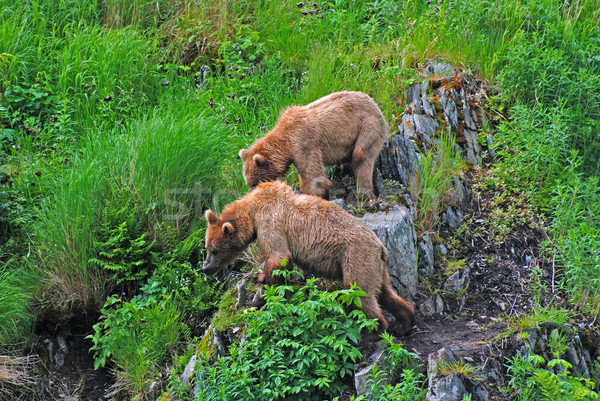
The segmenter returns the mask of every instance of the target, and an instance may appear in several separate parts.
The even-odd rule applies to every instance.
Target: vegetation
[[[498,219],[489,227],[499,242],[523,216],[523,199],[547,219],[550,237],[545,247],[547,257],[555,261],[557,285],[581,311],[596,317],[600,312],[600,105],[600,3],[596,0],[569,2],[554,0],[429,1],[421,0],[327,0],[323,2],[223,0],[91,0],[0,0],[0,303],[0,351],[19,352],[30,348],[35,321],[49,316],[63,321],[88,311],[102,314],[91,336],[97,366],[114,367],[123,398],[143,397],[162,369],[217,306],[224,286],[198,272],[195,266],[203,260],[203,209],[217,210],[246,191],[236,154],[273,126],[281,109],[291,104],[304,104],[336,90],[361,90],[376,99],[391,127],[399,121],[408,85],[421,79],[418,66],[431,58],[444,59],[487,80],[500,95],[492,99],[499,122],[492,129],[499,160],[488,177],[488,189],[501,188]],[[311,346],[330,344],[327,330],[342,323],[329,315],[300,315],[293,323],[283,308],[303,310],[311,293],[329,314],[334,309],[352,336],[325,350],[331,361],[311,360],[295,384],[276,380],[260,390],[296,394],[300,382],[328,397],[335,397],[357,356],[352,344],[358,338],[357,329],[367,324],[358,314],[344,315],[335,302],[357,293],[314,293],[308,287],[289,296],[287,287],[270,288],[268,312],[252,312],[247,321],[247,340],[263,351],[286,338],[277,330],[266,343],[261,334],[278,318],[290,330],[303,317]],[[417,224],[422,231],[433,230],[453,172],[464,166],[457,162],[452,137],[442,139],[440,151],[422,157]],[[267,372],[268,364],[289,364],[294,355],[273,347],[269,358],[257,362],[248,348],[238,345],[233,354],[208,367],[202,383],[218,394],[209,372],[225,376],[227,385],[239,386],[241,378],[251,384]],[[406,394],[393,399],[418,399],[421,378],[405,370],[401,388],[384,390]],[[531,369],[513,369],[516,384],[536,380],[540,362]],[[371,384],[373,399],[384,399],[381,381],[376,372]],[[563,372],[548,380],[572,380]],[[519,194],[508,213],[502,208]],[[541,320],[560,318],[549,311]]]

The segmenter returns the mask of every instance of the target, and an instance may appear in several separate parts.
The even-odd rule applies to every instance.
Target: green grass
[[[158,112],[135,124],[126,133],[92,137],[86,140],[87,146],[65,176],[57,179],[56,187],[46,203],[36,227],[39,253],[52,280],[52,287],[60,289],[53,300],[63,300],[71,296],[86,306],[101,305],[106,293],[104,273],[90,267],[88,261],[96,256],[93,244],[97,237],[102,209],[111,185],[125,186],[131,189],[142,212],[139,218],[144,220],[149,230],[156,224],[167,222],[178,228],[201,216],[202,210],[214,190],[228,187],[219,182],[220,167],[224,161],[223,148],[226,143],[226,134],[223,126],[205,113],[198,113],[190,120],[185,104],[175,103],[171,109]]]
[[[39,273],[29,265],[20,263],[13,257],[4,263],[0,264],[0,321],[2,321],[2,325],[0,325],[0,344],[4,347],[16,347],[33,332],[33,327],[34,317],[31,312],[34,297],[35,283],[39,278]]]

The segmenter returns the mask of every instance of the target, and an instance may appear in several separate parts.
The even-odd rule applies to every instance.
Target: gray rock
[[[437,245],[437,249],[443,257],[444,256],[447,254],[447,248],[443,245],[445,244],[439,243],[441,244]]]
[[[197,361],[197,354],[194,354],[190,359],[185,368],[181,376],[180,377],[182,384],[188,386],[191,382],[191,380],[195,372],[196,365]]]
[[[453,229],[457,229],[464,221],[462,213],[460,210],[449,206],[445,212],[442,217],[442,221],[447,222],[449,226]]]
[[[437,314],[442,314],[444,310],[444,305],[443,300],[439,294],[435,295],[437,296],[432,296],[427,298],[424,302],[418,305],[419,310],[426,316],[429,316]]]
[[[429,387],[425,399],[429,401],[461,401],[466,394],[466,390],[464,384],[458,375],[452,374],[440,377],[438,374],[439,370],[439,365],[443,363],[451,365],[455,362],[455,357],[451,350],[444,347],[434,354],[428,356],[428,379]]]
[[[493,162],[495,162],[495,151],[493,147],[493,142],[491,134],[488,134],[486,137],[486,142],[488,150],[488,152]]]
[[[415,114],[413,117],[416,131],[420,139],[424,142],[430,145],[433,145],[431,138],[436,132],[439,127],[439,123],[435,118],[426,116],[425,115]]]
[[[421,108],[420,103],[421,98],[424,93],[424,89],[422,83],[415,83],[410,85],[408,89],[407,98],[407,103],[412,106],[419,104],[417,107]],[[415,111],[413,107],[413,114],[417,113],[422,114],[422,109],[419,111]]]
[[[421,99],[423,111],[424,114],[433,117],[435,117],[437,113],[436,112],[433,102],[428,99],[427,95],[423,95]],[[424,82],[428,82],[426,79]]]
[[[447,77],[455,75],[456,71],[454,67],[450,63],[439,61],[432,60],[428,62],[426,67],[429,72],[434,76],[439,77]]]
[[[375,195],[376,196],[380,196],[382,193],[384,188],[383,183],[383,179],[380,171],[378,168],[374,168],[373,175],[373,181],[372,179],[373,187],[373,191]]]
[[[418,280],[416,254],[416,233],[414,227],[413,221],[407,208],[403,206],[397,206],[387,212],[367,213],[360,220],[364,222],[368,227],[372,229],[388,250],[388,257],[387,266],[390,276],[390,280],[393,287],[400,296],[404,298],[411,299],[416,295]]]
[[[246,301],[246,296],[247,282],[244,278],[243,280],[240,280],[237,284],[237,298],[235,306],[236,310],[239,310],[245,305]]]
[[[462,401],[464,397],[467,393],[464,384],[458,375],[454,373],[437,379],[429,386],[425,399],[426,401]]]
[[[415,129],[414,119],[412,114],[408,114],[404,113],[402,117],[402,121],[399,127],[399,132],[405,139],[409,139],[413,140],[417,139]]]
[[[477,165],[481,163],[481,146],[478,141],[478,135],[476,131],[470,129],[464,128],[464,135],[466,140],[465,149],[465,155],[463,155],[464,159],[468,162],[474,165]]]
[[[388,364],[383,356],[383,351],[379,346],[377,350],[371,356],[367,358],[367,366],[363,368],[356,372],[354,377],[355,387],[357,395],[365,394],[370,390],[366,384],[368,380],[372,377],[372,371],[375,366],[378,369],[389,369]],[[390,380],[385,379],[384,382],[386,384],[391,384]]]
[[[423,315],[428,316],[434,315],[436,313],[435,309],[435,305],[433,297],[428,297],[425,301],[419,304],[417,304],[418,309],[420,310]]]
[[[470,283],[469,272],[469,268],[465,267],[462,271],[460,270],[455,271],[446,281],[444,284],[444,289],[449,292],[454,293],[458,293],[467,289]]]
[[[424,277],[427,277],[433,274],[434,262],[434,252],[433,245],[431,239],[428,234],[425,234],[419,242],[418,244],[419,256],[419,274]]]
[[[438,91],[440,94],[440,103],[443,108],[444,114],[451,128],[458,131],[458,117],[457,108],[455,102],[452,97],[452,91],[448,92],[443,86],[438,89]]]
[[[412,140],[408,140],[398,135],[392,135],[385,144],[375,165],[381,173],[383,179],[393,180],[399,182],[409,190],[413,204],[417,199],[417,192],[418,184],[417,179],[420,170],[419,157],[416,145]]]
[[[473,395],[477,396],[481,401],[487,401],[491,398],[489,398],[489,393],[485,386],[481,385],[479,385],[474,387],[473,391]]]
[[[471,200],[471,194],[469,190],[469,186],[466,177],[462,176],[458,177],[456,176],[452,179],[451,202],[456,205],[461,209],[467,209],[470,204]]]
[[[264,286],[260,286],[254,295],[253,300],[252,298],[252,303],[255,303],[262,299],[264,295]]]
[[[336,198],[338,199],[334,199],[332,202],[337,205],[343,209],[347,211],[347,205],[344,199],[342,198]]]

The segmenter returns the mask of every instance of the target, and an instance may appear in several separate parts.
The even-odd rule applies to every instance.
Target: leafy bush
[[[250,400],[299,400],[304,399],[321,400],[339,393],[344,386],[343,380],[352,376],[355,363],[362,357],[355,345],[361,338],[361,331],[375,328],[377,322],[367,319],[362,311],[356,309],[348,313],[344,306],[360,306],[360,297],[367,294],[357,288],[330,292],[319,290],[314,286],[316,279],[312,279],[295,291],[291,285],[267,286],[265,293],[266,306],[264,310],[252,310],[246,315],[247,326],[243,342],[230,346],[230,354],[211,365],[208,358],[204,359],[197,373],[197,382],[200,389],[197,400],[219,399],[226,393],[230,399]]]
[[[129,188],[125,188],[116,191],[108,199],[108,203],[103,210],[104,220],[98,237],[100,241],[94,241],[99,257],[90,259],[90,263],[113,272],[112,278],[119,284],[132,281],[139,281],[146,278],[150,272],[149,267],[150,251],[156,241],[151,241],[146,240],[148,233],[143,231],[143,227],[139,219],[137,206]]]
[[[401,343],[395,343],[389,334],[385,333],[382,335],[383,341],[384,361],[388,364],[389,369],[381,369],[376,366],[371,370],[371,377],[366,381],[367,390],[365,394],[351,397],[350,401],[364,401],[368,400],[377,401],[397,400],[398,401],[417,401],[423,399],[427,391],[424,387],[423,375],[419,370],[419,365],[415,362],[419,356],[404,349]],[[388,384],[395,381],[396,385]],[[333,401],[337,401],[336,397]]]
[[[544,358],[533,353],[527,358],[516,356],[509,360],[507,366],[510,379],[507,391],[514,390],[519,401],[556,401],[596,400],[600,399],[600,395],[594,391],[594,383],[587,379],[573,376],[570,371],[572,365],[567,361],[560,359],[552,359],[546,363]],[[555,370],[561,372],[556,375]]]
[[[168,296],[159,300],[148,301],[142,296],[134,299],[130,302],[123,302],[116,294],[108,298],[102,310],[102,316],[99,322],[93,326],[94,333],[88,336],[94,344],[89,350],[95,352],[94,359],[94,365],[96,369],[106,365],[112,361],[119,370],[124,378],[124,384],[131,394],[143,394],[150,382],[160,372],[160,367],[174,351],[179,343],[185,326],[181,322],[181,314]]]

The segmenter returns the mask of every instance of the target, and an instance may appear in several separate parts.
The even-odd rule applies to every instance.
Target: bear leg
[[[388,279],[383,284],[379,298],[383,307],[391,312],[398,320],[400,327],[398,331],[400,335],[406,335],[412,328],[414,317],[414,309],[413,305],[396,294],[389,281],[389,277],[385,277]]]
[[[374,165],[381,149],[387,137],[388,126],[380,113],[378,116],[370,116],[362,121],[361,131],[357,139],[352,155],[352,168],[358,184],[360,192],[371,199],[375,198],[373,191],[372,181]]]
[[[287,257],[281,257],[269,258],[265,261],[265,265],[262,272],[259,274],[258,279],[259,282],[267,285],[272,285],[276,283],[272,276],[272,271],[283,268],[282,265],[282,261],[286,258],[287,262],[286,266],[290,266],[291,262],[291,254]]]

